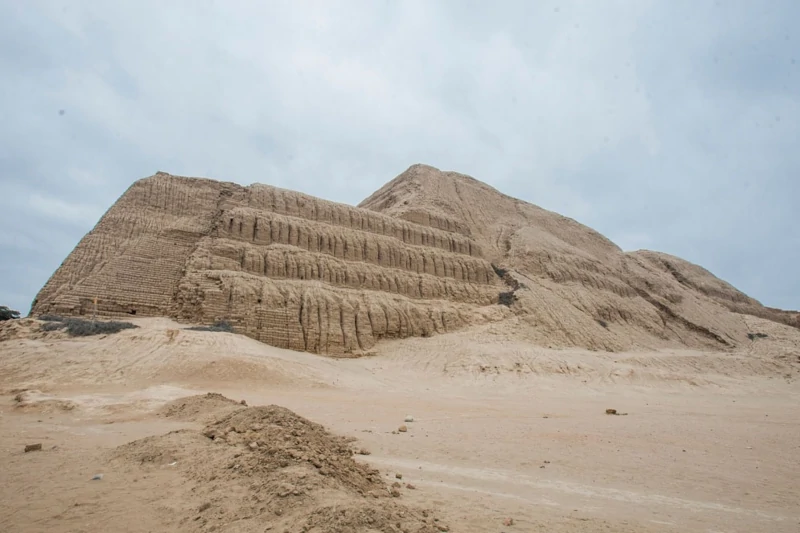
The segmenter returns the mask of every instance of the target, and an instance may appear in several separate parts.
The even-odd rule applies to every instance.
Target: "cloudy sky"
[[[800,32],[800,4],[795,0],[663,0],[544,1],[408,0],[335,1],[149,0],[86,1],[0,0],[0,203],[5,227],[0,236],[0,302],[27,313],[34,295],[80,239],[133,181],[161,170],[176,174],[272,184],[354,205],[415,162],[469,174],[507,193],[579,220],[605,234],[626,250],[647,248],[675,254],[705,267],[767,305],[800,309]]]

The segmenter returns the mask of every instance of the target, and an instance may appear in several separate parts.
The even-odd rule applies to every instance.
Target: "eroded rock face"
[[[553,348],[574,346],[610,351],[671,346],[726,350],[749,340],[744,314],[751,314],[800,328],[800,313],[769,309],[698,266],[665,254],[645,251],[626,253],[599,233],[568,218],[505,195],[472,177],[415,164],[355,208],[264,185],[243,186],[204,179],[183,178],[160,173],[135,183],[84,238],[37,296],[32,314],[91,315],[96,296],[100,315],[168,316],[188,322],[230,321],[239,332],[278,347],[328,354],[359,353],[370,349],[379,339],[426,336],[514,316],[503,333]]]
[[[592,349],[616,351],[641,348],[684,347],[726,350],[748,341],[748,330],[743,315],[750,314],[800,328],[800,313],[767,308],[699,266],[666,254],[644,251],[627,253],[599,233],[571,219],[508,196],[473,178],[454,172],[444,172],[426,165],[414,165],[362,202],[359,206],[405,220],[428,224],[472,237],[481,245],[485,257],[498,267],[514,296],[505,300],[526,325],[516,330],[515,335],[542,345],[558,347],[578,346]]]
[[[474,309],[496,303],[502,284],[476,242],[465,235],[264,185],[242,186],[210,180],[177,177],[162,173],[136,182],[84,238],[39,293],[32,314],[90,315],[96,298],[99,315],[168,316],[187,321],[206,323],[221,319],[233,322],[237,331],[275,346],[320,353],[357,353],[371,348],[378,339],[422,336],[451,331],[480,318]]]

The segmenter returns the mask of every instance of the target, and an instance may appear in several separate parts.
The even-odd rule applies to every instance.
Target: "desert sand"
[[[800,530],[800,330],[748,315],[747,327],[769,335],[728,353],[679,349],[615,352],[544,348],[519,340],[494,323],[455,333],[382,342],[371,357],[333,358],[272,347],[238,334],[192,331],[165,317],[133,319],[139,328],[101,337],[71,338],[61,331],[43,333],[32,318],[0,325],[0,532],[346,531],[751,532],[794,532]],[[41,451],[23,451],[29,444],[42,444]]]

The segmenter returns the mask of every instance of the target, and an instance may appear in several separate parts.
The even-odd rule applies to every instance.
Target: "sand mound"
[[[284,408],[272,405],[265,407],[253,407],[233,413],[206,428],[203,434],[215,441],[222,441],[231,446],[244,446],[255,452],[245,466],[256,470],[282,468],[300,465],[312,465],[323,478],[362,494],[372,491],[385,494],[385,488],[377,472],[352,459],[353,452],[349,440],[329,433],[320,425],[303,418]]]
[[[240,408],[207,426],[203,431],[181,430],[132,442],[116,449],[109,460],[116,466],[127,465],[132,468],[151,468],[166,467],[178,469],[187,479],[185,506],[177,511],[183,515],[181,522],[189,531],[215,531],[260,532],[271,527],[277,531],[334,532],[438,532],[430,512],[404,506],[392,497],[400,497],[399,491],[390,489],[381,478],[380,472],[354,460],[350,440],[327,432],[323,427],[279,406]],[[185,405],[231,406],[236,402],[217,395],[187,398]]]
[[[41,327],[43,323],[37,319],[22,318],[24,319],[11,320],[0,322],[0,342],[18,339],[56,339],[66,337],[62,331],[43,331]]]
[[[208,393],[204,395],[199,395],[176,399],[167,403],[158,411],[158,415],[168,418],[174,418],[179,420],[209,423],[236,410],[243,409],[242,404],[217,393]]]

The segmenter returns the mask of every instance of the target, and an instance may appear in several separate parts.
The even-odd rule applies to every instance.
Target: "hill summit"
[[[82,240],[38,294],[31,314],[89,315],[94,311],[96,297],[98,315],[166,316],[190,323],[231,322],[237,331],[274,346],[335,355],[364,353],[382,339],[427,336],[496,321],[523,339],[555,347],[577,346],[611,351],[662,346],[727,349],[750,340],[742,314],[751,314],[800,328],[800,314],[768,308],[698,266],[665,254],[647,251],[627,253],[599,233],[571,219],[508,196],[471,177],[415,164],[354,208],[267,185],[244,186],[207,179],[177,177],[162,172],[135,182]]]

